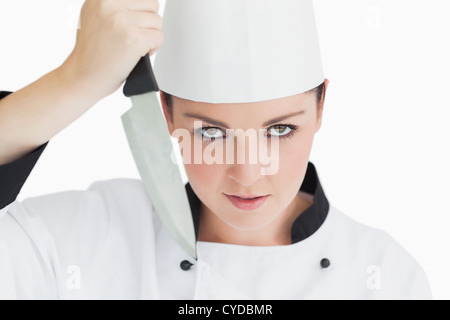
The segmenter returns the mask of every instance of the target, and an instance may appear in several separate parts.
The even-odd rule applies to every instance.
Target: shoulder
[[[431,298],[431,294],[427,278],[422,268],[413,256],[389,234],[382,230],[370,227],[362,223],[358,222],[344,214],[336,208],[330,207],[330,221],[333,228],[334,237],[338,238],[337,242],[341,246],[341,250],[353,265],[360,268],[364,268],[368,276],[372,274],[379,274],[383,281],[384,291],[386,297],[393,298],[399,297],[403,298],[424,299]]]
[[[108,180],[96,181],[92,183],[84,190],[71,190],[27,198],[21,202],[16,201],[8,207],[8,213],[17,223],[27,230],[43,230],[44,228],[57,238],[64,238],[73,233],[82,234],[111,230],[109,227],[111,224],[119,226],[112,229],[119,231],[127,226],[136,226],[143,219],[152,219],[154,209],[150,200],[147,195],[142,181],[128,178],[117,178]]]
[[[358,246],[364,245],[365,246],[370,247],[372,252],[378,250],[384,251],[388,249],[395,251],[400,251],[406,254],[406,252],[388,233],[380,229],[374,228],[360,222],[359,222],[345,214],[335,207],[330,207],[330,221],[332,219],[333,229],[339,232],[343,233],[343,239],[349,242],[353,242],[358,241]]]
[[[334,230],[340,233],[343,241],[351,248],[362,250],[369,256],[377,260],[383,260],[394,256],[401,257],[403,262],[411,265],[415,265],[417,264],[413,257],[390,235],[383,230],[371,227],[357,221],[344,214],[333,206],[330,210],[332,217]]]
[[[19,287],[23,285],[31,292],[37,291],[35,297],[57,297],[55,281],[63,283],[70,277],[72,265],[95,273],[98,266],[108,266],[111,261],[122,261],[113,264],[92,278],[101,284],[108,276],[127,270],[123,274],[134,274],[133,265],[128,269],[127,259],[139,261],[143,253],[151,251],[154,245],[154,218],[153,209],[142,182],[134,179],[114,179],[94,182],[85,190],[71,190],[27,198],[21,202],[17,201],[9,206],[0,218],[0,259],[8,259],[11,269],[17,274],[33,275],[33,279],[20,278]],[[74,292],[68,292],[65,287],[61,287],[62,292],[71,296]],[[36,287],[36,281],[48,281],[44,284]],[[49,293],[41,294],[42,288],[48,288]],[[0,275],[0,284],[4,283]]]
[[[141,181],[136,179],[122,178],[115,178],[117,179],[104,180],[92,182],[85,190],[69,190],[27,198],[21,204],[26,211],[31,213],[34,212],[43,215],[55,213],[59,215],[69,215],[76,211],[79,214],[95,211],[97,212],[106,211],[113,206],[117,206],[121,207],[127,204],[131,204],[135,200],[146,197],[143,185]],[[10,210],[15,206],[12,204]]]
[[[152,206],[142,181],[137,179],[125,178],[118,178],[114,179],[97,181],[91,184],[88,189],[88,192],[93,192],[110,204],[114,203],[116,205],[121,206],[125,205],[129,206],[138,205],[145,205]]]

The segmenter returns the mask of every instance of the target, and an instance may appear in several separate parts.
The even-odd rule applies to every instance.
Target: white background
[[[326,75],[331,82],[328,92],[323,126],[316,139],[310,160],[316,165],[327,196],[332,204],[358,221],[387,231],[411,253],[424,268],[430,280],[436,299],[450,299],[450,203],[450,160],[449,143],[450,133],[449,64],[450,50],[448,36],[450,25],[448,14],[450,7],[448,0],[316,0],[315,4]],[[130,102],[119,91],[103,100],[52,140],[22,190],[19,199],[71,189],[86,189],[93,181],[124,177],[139,178],[124,135],[120,117],[130,106]],[[16,0],[0,2],[0,90],[15,91],[27,85],[61,64],[73,49],[81,0]]]

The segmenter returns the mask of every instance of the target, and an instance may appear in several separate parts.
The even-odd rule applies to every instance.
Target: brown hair
[[[305,92],[305,93],[312,94],[316,94],[317,102],[319,105],[320,103],[324,97],[325,85],[325,83],[322,83],[322,84],[310,90]],[[163,95],[165,103],[167,107],[170,117],[170,121],[172,121],[173,117],[173,102],[172,95],[167,93],[163,91],[161,91]]]

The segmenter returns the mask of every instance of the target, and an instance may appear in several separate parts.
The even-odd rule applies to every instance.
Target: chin
[[[255,217],[245,219],[222,219],[229,227],[234,229],[240,231],[246,232],[259,231],[265,228],[273,222],[277,217],[270,217],[262,220],[260,215],[256,214]],[[239,215],[243,215],[240,212]],[[237,222],[236,220],[241,220]]]

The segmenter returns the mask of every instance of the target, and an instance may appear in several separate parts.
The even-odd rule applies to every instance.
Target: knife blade
[[[151,65],[149,53],[140,60],[127,79],[123,92],[126,97],[130,97],[132,101],[132,108],[122,116],[122,121],[133,157],[145,187],[147,193],[153,205],[164,225],[175,241],[193,258],[197,259],[196,246],[196,238],[192,215],[186,190],[182,180],[178,165],[172,161],[173,146],[167,124],[159,102],[157,96],[159,89]]]

